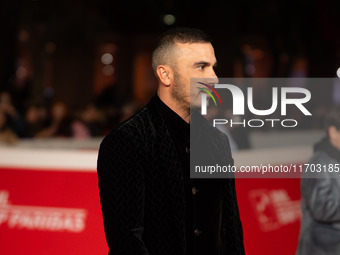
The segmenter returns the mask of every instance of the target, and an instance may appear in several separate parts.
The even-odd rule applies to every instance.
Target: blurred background
[[[322,129],[324,116],[333,105],[340,105],[340,2],[335,0],[240,1],[164,0],[126,1],[104,0],[73,1],[59,0],[2,0],[0,11],[0,239],[5,241],[0,248],[0,254],[107,254],[100,208],[96,172],[97,151],[103,136],[146,104],[156,91],[156,81],[151,68],[151,54],[159,34],[172,27],[183,26],[199,28],[212,36],[218,63],[216,72],[219,77],[245,78],[335,78],[328,82],[307,87],[313,95],[308,107],[313,115],[297,127],[287,131],[278,126],[269,130],[265,128],[254,129],[240,128],[225,130],[232,139],[236,165],[273,164],[302,164],[312,155],[312,145],[325,135]],[[237,192],[243,225],[247,255],[279,254],[295,254],[301,217],[299,179],[237,179]],[[259,108],[267,109],[271,102],[271,88],[266,86],[257,86],[254,90],[254,101]],[[287,118],[301,119],[295,112],[289,110]],[[221,113],[227,118],[233,118],[228,110]]]
[[[246,1],[178,1],[174,0],[150,1],[83,1],[7,0],[2,2],[0,21],[2,34],[0,44],[0,91],[1,117],[14,134],[9,140],[10,144],[17,137],[21,138],[42,137],[73,137],[82,138],[106,135],[109,130],[141,108],[156,91],[156,82],[151,67],[151,54],[158,35],[165,30],[175,26],[188,26],[202,29],[212,36],[219,65],[216,70],[219,77],[336,77],[340,62],[340,24],[339,17],[340,5],[338,1]],[[318,86],[313,93],[321,96],[315,118],[319,118],[325,110],[335,102],[340,103],[340,89],[335,93],[334,86]],[[319,128],[317,119],[310,128]]]

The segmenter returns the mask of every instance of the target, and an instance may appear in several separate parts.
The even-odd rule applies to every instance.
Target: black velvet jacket
[[[159,110],[161,106],[158,98],[154,98],[145,108],[108,135],[101,144],[98,159],[98,172],[100,195],[106,237],[110,250],[109,254],[120,255],[138,255],[142,254],[157,255],[189,255],[193,254],[222,255],[244,254],[242,227],[239,217],[234,179],[215,179],[205,180],[199,179],[187,182],[194,186],[188,192],[184,179],[183,165],[165,120],[164,112]],[[212,132],[217,132],[211,143],[220,143],[229,147],[229,143],[227,137],[207,124],[204,128]],[[226,162],[232,163],[230,150],[225,152]],[[191,193],[192,199],[188,198],[187,192]],[[193,216],[189,219],[191,212]]]

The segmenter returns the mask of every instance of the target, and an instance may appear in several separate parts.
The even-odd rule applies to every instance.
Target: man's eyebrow
[[[204,65],[207,66],[211,66],[211,63],[206,61],[198,61],[200,62],[196,62],[195,61],[194,66]],[[217,66],[217,62],[214,62],[216,63],[212,66],[216,67]]]

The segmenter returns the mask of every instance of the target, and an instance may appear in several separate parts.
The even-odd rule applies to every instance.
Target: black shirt
[[[161,101],[157,95],[157,103],[172,137],[180,159],[183,168],[184,186],[186,206],[185,211],[187,255],[195,254],[193,255],[206,254],[213,255],[221,254],[220,242],[221,222],[221,211],[223,191],[223,186],[226,180],[216,179],[190,179],[190,125],[186,122],[177,114]]]
[[[193,185],[190,179],[190,124],[185,121],[177,114],[164,103],[160,99],[157,95],[156,100],[160,110],[166,122],[167,127],[174,142],[182,167],[183,176],[184,180],[184,186],[186,206],[185,210],[186,218],[185,220],[186,224],[186,238],[187,248],[188,254],[192,254],[193,246],[193,239],[192,235],[195,230],[193,226],[194,220],[193,218],[194,214],[193,208],[192,187]]]

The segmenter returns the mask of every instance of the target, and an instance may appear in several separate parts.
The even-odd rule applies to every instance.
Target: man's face
[[[340,151],[340,129],[336,129],[336,127],[334,126],[332,126],[332,130],[330,136],[331,141],[332,145]]]
[[[183,107],[190,109],[190,98],[192,106],[199,107],[201,103],[201,91],[195,87],[204,87],[203,85],[195,84],[190,90],[190,78],[200,78],[199,81],[211,85],[218,83],[218,79],[214,71],[214,67],[216,66],[216,60],[213,47],[210,43],[191,43],[193,44],[185,43],[178,43],[175,55],[174,68],[174,78],[172,92],[172,97]]]

